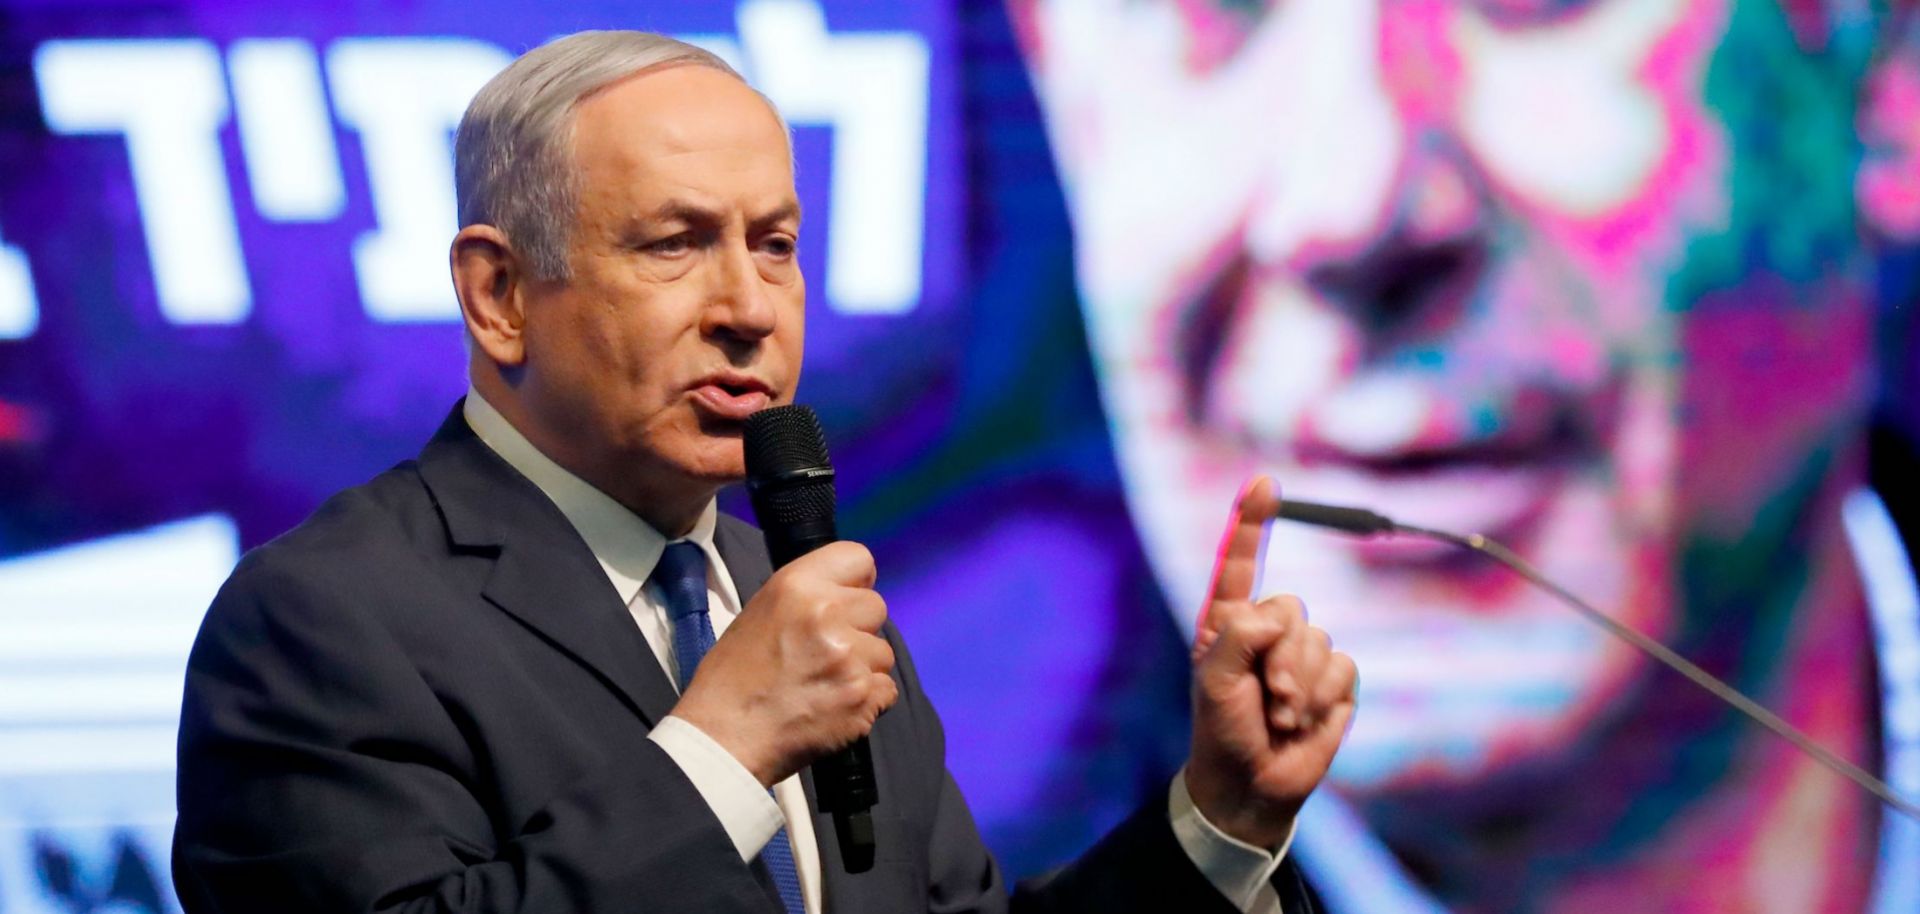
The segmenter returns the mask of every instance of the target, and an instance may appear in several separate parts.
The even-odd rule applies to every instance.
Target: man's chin
[[[1495,808],[1511,801],[1510,792],[1528,783],[1578,784],[1572,773],[1592,766],[1597,755],[1619,750],[1615,728],[1638,707],[1636,697],[1650,670],[1650,660],[1575,618],[1565,627],[1537,614],[1539,607],[1502,623],[1461,613],[1454,621],[1463,628],[1442,636],[1436,619],[1426,621],[1432,643],[1422,652],[1417,635],[1397,644],[1335,636],[1336,643],[1353,655],[1362,671],[1358,714],[1329,777],[1343,793],[1365,797],[1446,798],[1467,808],[1483,802]]]
[[[689,462],[682,467],[683,474],[691,481],[716,489],[743,482],[746,477],[744,462],[736,447],[733,454]]]
[[[745,477],[744,457],[739,439],[700,435],[681,438],[670,448],[632,451],[626,461],[633,473],[638,473],[643,466],[653,468],[648,472],[658,474],[658,478],[675,480],[672,490],[692,496],[704,490],[709,496],[728,486],[742,482]]]

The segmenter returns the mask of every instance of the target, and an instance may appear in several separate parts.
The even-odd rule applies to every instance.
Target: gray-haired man
[[[452,244],[452,270],[471,341],[471,392],[417,459],[331,500],[297,530],[247,556],[212,606],[191,660],[182,730],[175,879],[189,911],[1004,910],[1010,898],[943,763],[943,735],[876,591],[872,556],[852,542],[828,546],[773,573],[752,528],[715,512],[714,493],[743,476],[740,431],[748,414],[791,399],[801,360],[804,287],[794,256],[800,220],[785,129],[771,107],[714,57],[676,41],[635,33],[582,33],[526,54],[475,97],[456,143],[463,228]],[[1352,713],[1353,668],[1287,597],[1255,602],[1250,592],[1262,520],[1276,507],[1270,482],[1242,494],[1196,655],[1194,756],[1170,790],[1060,876],[1011,900],[1036,909],[1312,909],[1284,855],[1296,810],[1324,774]],[[849,875],[810,804],[809,761],[870,733],[881,792],[874,868]]]

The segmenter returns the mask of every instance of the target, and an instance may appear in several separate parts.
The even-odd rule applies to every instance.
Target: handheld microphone
[[[836,541],[834,474],[819,421],[811,409],[797,404],[767,408],[752,414],[746,421],[743,441],[748,486],[756,518],[765,535],[773,566],[777,569],[815,549]],[[817,802],[822,810],[831,814],[845,866],[849,873],[867,872],[873,865],[876,844],[870,809],[878,800],[869,742],[864,735],[846,748],[813,762]]]
[[[1771,711],[1661,643],[1612,618],[1553,581],[1503,545],[1480,534],[1461,534],[1403,524],[1366,509],[1284,499],[1274,517],[1331,529],[1362,537],[1386,534],[1405,534],[1451,544],[1488,556],[1566,604],[1594,624],[1670,668],[1757,723],[1791,743],[1822,766],[1854,783],[1892,809],[1920,822],[1920,805],[1897,794],[1888,784],[1825,747]]]

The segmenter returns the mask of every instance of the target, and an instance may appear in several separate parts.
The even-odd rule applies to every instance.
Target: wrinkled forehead
[[[732,75],[709,67],[681,65],[643,71],[592,92],[574,104],[570,134],[573,160],[585,189],[604,192],[647,190],[649,195],[701,194],[711,197],[793,197],[792,149],[788,129],[765,97]]]

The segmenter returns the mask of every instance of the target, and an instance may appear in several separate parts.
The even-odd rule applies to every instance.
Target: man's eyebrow
[[[728,220],[722,211],[683,200],[668,200],[645,214],[644,218],[653,222],[679,222],[694,226],[717,226]],[[798,221],[802,217],[799,202],[790,200],[767,212],[752,218],[749,224],[755,228],[763,228],[789,221]]]
[[[649,221],[676,221],[696,225],[715,225],[724,221],[724,217],[719,211],[682,200],[668,200],[644,215]]]
[[[801,218],[801,208],[797,201],[789,200],[781,205],[751,220],[752,228],[762,228],[790,221],[798,223]]]

